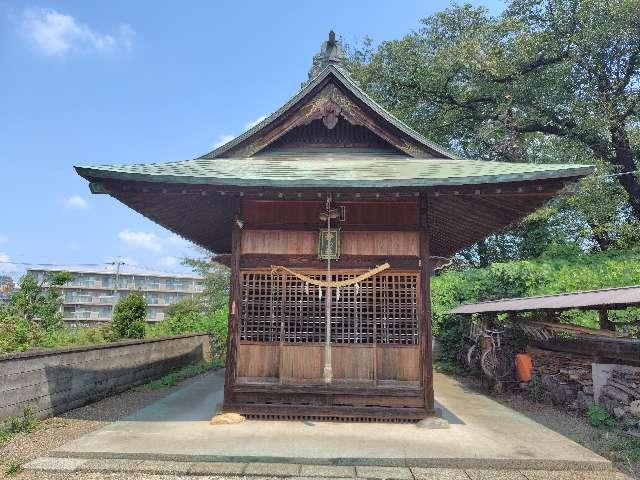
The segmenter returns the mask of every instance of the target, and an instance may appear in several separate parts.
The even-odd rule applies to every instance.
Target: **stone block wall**
[[[21,414],[25,405],[32,405],[41,418],[61,413],[160,377],[171,370],[199,361],[208,360],[212,357],[210,335],[198,334],[154,339],[126,341],[92,346],[30,351],[0,357],[0,419]]]
[[[529,346],[527,351],[532,357],[534,368],[534,373],[540,380],[542,386],[548,394],[553,403],[581,410],[585,410],[594,403],[592,371],[591,366],[592,361],[590,357],[571,353],[546,350]]]
[[[541,385],[555,404],[584,411],[594,404],[600,405],[611,414],[619,418],[640,417],[640,367],[617,364],[594,363],[592,357],[569,352],[561,352],[528,347],[527,351],[533,357],[534,373],[540,380]]]
[[[596,391],[598,403],[600,405],[611,414],[619,418],[631,418],[640,417],[640,368],[620,365],[600,364],[594,364],[594,379],[597,385]]]

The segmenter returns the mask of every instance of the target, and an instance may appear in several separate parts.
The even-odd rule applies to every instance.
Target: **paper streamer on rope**
[[[296,272],[283,266],[271,266],[271,273],[276,274],[282,271],[286,272],[294,276],[303,282],[321,287],[326,287],[328,286],[334,288],[344,287],[356,284],[390,268],[389,263],[385,263],[351,279],[338,281],[327,281],[317,280],[305,275]],[[320,292],[320,299],[322,294]]]

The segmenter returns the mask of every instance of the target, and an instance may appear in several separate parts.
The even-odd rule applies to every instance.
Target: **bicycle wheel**
[[[489,379],[494,380],[496,379],[496,365],[497,363],[495,353],[493,349],[486,349],[482,354],[480,360],[480,365],[483,372]]]
[[[479,347],[476,345],[472,345],[467,352],[466,359],[467,366],[470,370],[475,371],[477,370],[480,363]]]
[[[496,354],[496,361],[495,370],[496,380],[501,381],[510,381],[515,379],[515,355],[514,351],[508,348],[500,349]]]

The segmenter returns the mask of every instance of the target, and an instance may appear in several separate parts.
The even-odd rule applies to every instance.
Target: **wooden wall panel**
[[[273,344],[239,344],[237,348],[237,377],[278,377],[278,358],[277,345]]]
[[[374,349],[370,346],[359,346],[334,344],[332,347],[332,365],[333,375],[335,379],[374,380]]]
[[[319,216],[324,207],[324,201],[306,200],[248,200],[244,201],[242,216],[249,226],[274,225],[304,225],[321,227]],[[417,202],[370,202],[360,201],[344,202],[336,201],[335,205],[345,207],[345,221],[337,223],[338,226],[365,226],[369,225],[402,226],[413,226],[417,228],[419,219]]]
[[[314,231],[263,230],[243,230],[242,254],[313,254],[317,253],[317,245],[316,247],[318,233]]]
[[[377,358],[377,374],[379,380],[418,381],[421,379],[420,359],[420,348],[418,345],[414,346],[392,346],[379,344],[376,346]]]
[[[369,255],[392,256],[396,255],[407,256],[415,256],[419,255],[419,237],[418,232],[406,231],[343,231],[341,241],[341,253],[347,255]]]
[[[341,236],[341,254],[348,255],[402,256],[419,256],[419,233],[412,231],[342,231]],[[242,254],[287,254],[316,255],[318,231],[276,230],[244,230],[242,241]],[[340,267],[338,261],[335,266]]]
[[[322,383],[323,365],[323,353],[324,347],[321,345],[302,345],[282,345],[280,352],[280,380],[284,383]]]

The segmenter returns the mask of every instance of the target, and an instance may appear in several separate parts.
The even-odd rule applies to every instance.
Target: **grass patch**
[[[435,360],[433,363],[433,368],[436,372],[450,375],[459,376],[467,376],[469,373],[467,369],[466,369],[456,362],[444,359],[446,360]]]
[[[597,428],[612,428],[616,426],[616,420],[605,410],[601,406],[597,405],[593,405],[586,411],[587,420],[590,425]]]
[[[220,359],[216,359],[209,362],[198,362],[170,372],[158,379],[145,384],[140,388],[155,390],[166,387],[176,385],[184,380],[204,373],[212,369],[224,366],[224,362]]]
[[[5,470],[5,474],[8,476],[13,476],[17,475],[23,471],[23,462],[20,460],[12,460],[7,463],[7,466]]]
[[[13,436],[18,433],[28,433],[33,431],[40,425],[40,421],[37,417],[35,410],[31,405],[27,405],[23,410],[22,415],[17,417],[9,417],[0,424],[0,444],[1,444],[7,441]]]

